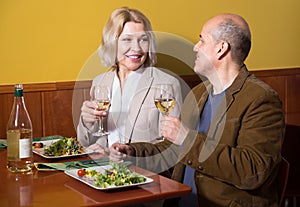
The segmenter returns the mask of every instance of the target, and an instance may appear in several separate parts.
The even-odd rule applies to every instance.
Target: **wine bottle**
[[[7,126],[7,167],[9,171],[14,172],[27,172],[32,170],[33,166],[32,141],[32,124],[28,112],[26,108],[24,99],[23,94],[23,84],[16,84],[14,94],[14,100],[11,113],[9,119]]]

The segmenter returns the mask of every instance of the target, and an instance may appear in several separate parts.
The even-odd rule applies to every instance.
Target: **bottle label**
[[[19,147],[20,131],[18,130],[8,130],[7,133],[7,157],[9,161],[18,161],[20,159],[19,156]]]
[[[31,143],[31,139],[29,138],[23,138],[25,139],[20,139],[19,142],[19,154],[20,158],[27,158],[31,156],[31,152],[32,148]]]

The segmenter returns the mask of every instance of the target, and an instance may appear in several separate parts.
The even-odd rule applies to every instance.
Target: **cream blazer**
[[[149,142],[160,136],[159,127],[159,121],[162,117],[154,103],[154,86],[157,84],[172,84],[176,101],[175,107],[174,108],[170,115],[178,117],[180,116],[180,111],[182,103],[182,97],[181,86],[179,80],[166,72],[154,67],[149,67],[144,70],[139,82],[134,96],[129,107],[128,116],[125,125],[125,137],[127,143],[136,142]],[[108,147],[107,136],[99,137],[93,136],[91,131],[90,131],[84,126],[81,116],[77,129],[77,138],[83,146],[88,146],[97,142],[99,144],[104,147]],[[112,87],[115,74],[115,71],[109,71],[96,77],[93,81],[92,85],[102,84]],[[109,114],[107,121],[109,127],[116,127],[115,122],[113,118],[113,114]]]

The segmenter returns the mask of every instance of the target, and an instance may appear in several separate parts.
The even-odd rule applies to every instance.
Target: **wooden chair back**
[[[282,161],[281,161],[277,178],[278,178],[278,188],[279,200],[279,204],[278,206],[280,207],[283,201],[285,194],[285,192],[288,180],[289,173],[289,169],[290,167],[289,163],[286,159],[282,157]]]

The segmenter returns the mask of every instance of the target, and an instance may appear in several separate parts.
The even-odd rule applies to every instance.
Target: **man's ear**
[[[218,59],[222,59],[230,50],[230,45],[229,43],[225,41],[221,41],[217,46],[217,57]]]

